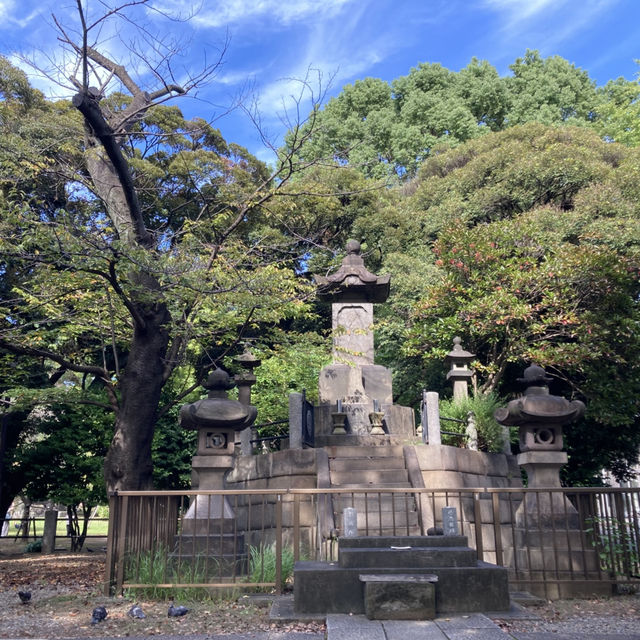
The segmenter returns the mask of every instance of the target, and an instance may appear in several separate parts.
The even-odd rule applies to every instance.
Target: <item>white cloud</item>
[[[522,21],[532,17],[541,12],[550,9],[558,9],[567,0],[483,0],[483,4],[489,8],[502,12],[508,16],[510,22],[514,23]]]
[[[358,7],[352,7],[350,11],[333,20],[317,21],[310,24],[304,38],[304,47],[297,51],[292,50],[289,58],[292,62],[279,76],[264,87],[260,93],[260,104],[268,111],[281,111],[284,106],[293,106],[297,102],[304,104],[306,98],[309,107],[311,96],[316,101],[325,90],[338,88],[353,78],[365,75],[372,65],[378,62],[399,44],[393,33],[372,34],[367,30],[363,15],[368,9],[366,2],[361,1]]]
[[[239,23],[261,19],[267,19],[275,21],[283,26],[325,18],[334,15],[342,10],[348,4],[356,0],[221,0],[213,4],[213,8],[209,8],[206,3],[194,14],[193,25],[205,28],[214,28],[232,26]],[[153,6],[160,11],[173,15],[192,15],[194,3],[188,0],[157,0]]]
[[[478,5],[494,13],[497,20],[497,31],[499,38],[494,37],[496,46],[492,56],[495,61],[510,55],[514,44],[519,42],[521,49],[530,48],[540,50],[543,55],[551,55],[560,46],[574,38],[581,32],[594,26],[600,18],[621,0],[584,0],[580,3],[567,0],[479,0]]]
[[[24,28],[36,18],[40,16],[45,9],[41,6],[37,7],[30,12],[25,17],[24,12],[24,5],[13,0],[0,0],[0,29],[5,29]]]

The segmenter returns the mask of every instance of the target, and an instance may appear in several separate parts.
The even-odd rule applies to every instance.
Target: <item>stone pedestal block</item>
[[[364,599],[366,616],[370,619],[395,620],[423,620],[435,618],[436,613],[435,600],[435,584],[438,580],[437,576],[430,574],[423,575],[407,574],[387,575],[363,574],[358,577],[365,585]]]

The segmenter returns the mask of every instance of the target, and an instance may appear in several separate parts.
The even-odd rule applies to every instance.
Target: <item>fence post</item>
[[[423,391],[423,396],[424,412],[426,416],[426,433],[423,432],[423,440],[431,445],[441,445],[441,431],[439,411],[439,396],[437,392],[431,392]]]
[[[116,568],[115,583],[116,595],[121,595],[124,581],[125,561],[125,550],[127,537],[128,517],[129,500],[128,496],[122,496],[119,501],[119,505],[118,522],[117,541],[115,549],[115,560]]]
[[[278,493],[276,503],[276,529],[275,552],[276,556],[275,587],[277,595],[282,595],[282,533],[282,495]]]
[[[294,532],[294,561],[299,561],[300,557],[300,538],[301,534],[300,529],[300,494],[295,492],[294,497],[293,509],[294,508],[293,514]]]
[[[105,576],[104,589],[103,593],[107,597],[111,595],[115,579],[116,538],[116,533],[118,529],[118,507],[117,494],[111,494],[109,497],[109,514],[107,538]]]
[[[303,404],[303,394],[295,392],[289,393],[289,449],[302,449],[302,436]]]
[[[474,508],[474,517],[475,535],[477,559],[483,562],[484,558],[484,551],[482,529],[482,523],[481,510],[480,495],[474,492],[473,496]]]
[[[44,525],[42,541],[42,553],[47,554],[54,553],[55,548],[57,521],[58,514],[57,510],[47,510],[44,514]]]

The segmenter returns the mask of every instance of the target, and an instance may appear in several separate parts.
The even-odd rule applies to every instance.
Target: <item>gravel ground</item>
[[[564,600],[526,607],[527,612],[535,615],[538,619],[513,619],[496,621],[506,632],[541,632],[583,634],[595,633],[600,634],[636,634],[640,636],[640,594],[603,598]]]
[[[139,601],[148,617],[144,620],[135,620],[126,615],[134,600],[123,598],[106,598],[101,595],[101,581],[104,574],[104,554],[97,553],[41,555],[31,554],[10,556],[0,550],[0,638],[62,638],[210,634],[215,635],[267,631],[324,632],[324,625],[320,623],[274,623],[268,616],[268,609],[232,601],[205,600],[191,603],[181,602],[192,609],[182,618],[167,618],[167,602],[144,599]],[[579,634],[640,634],[640,594],[615,597],[557,601],[527,607],[531,619],[495,619],[506,632],[534,633],[541,632]],[[103,604],[109,613],[105,621],[93,627],[90,623],[92,609]],[[29,590],[33,593],[31,604],[22,605],[17,595],[17,590]]]

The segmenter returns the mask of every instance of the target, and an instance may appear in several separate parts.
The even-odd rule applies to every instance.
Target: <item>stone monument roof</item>
[[[359,241],[349,240],[346,246],[347,254],[336,272],[328,276],[315,275],[314,279],[318,287],[318,296],[322,299],[334,302],[346,302],[355,301],[377,303],[385,302],[389,295],[390,275],[378,276],[368,271],[365,266],[361,254],[361,247]]]
[[[184,428],[190,429],[213,428],[230,428],[234,430],[241,430],[251,425],[257,416],[257,408],[250,405],[246,405],[236,400],[229,399],[226,391],[234,386],[227,372],[219,368],[210,373],[203,387],[209,391],[207,397],[193,403],[187,403],[181,407],[179,418],[180,425]]]

